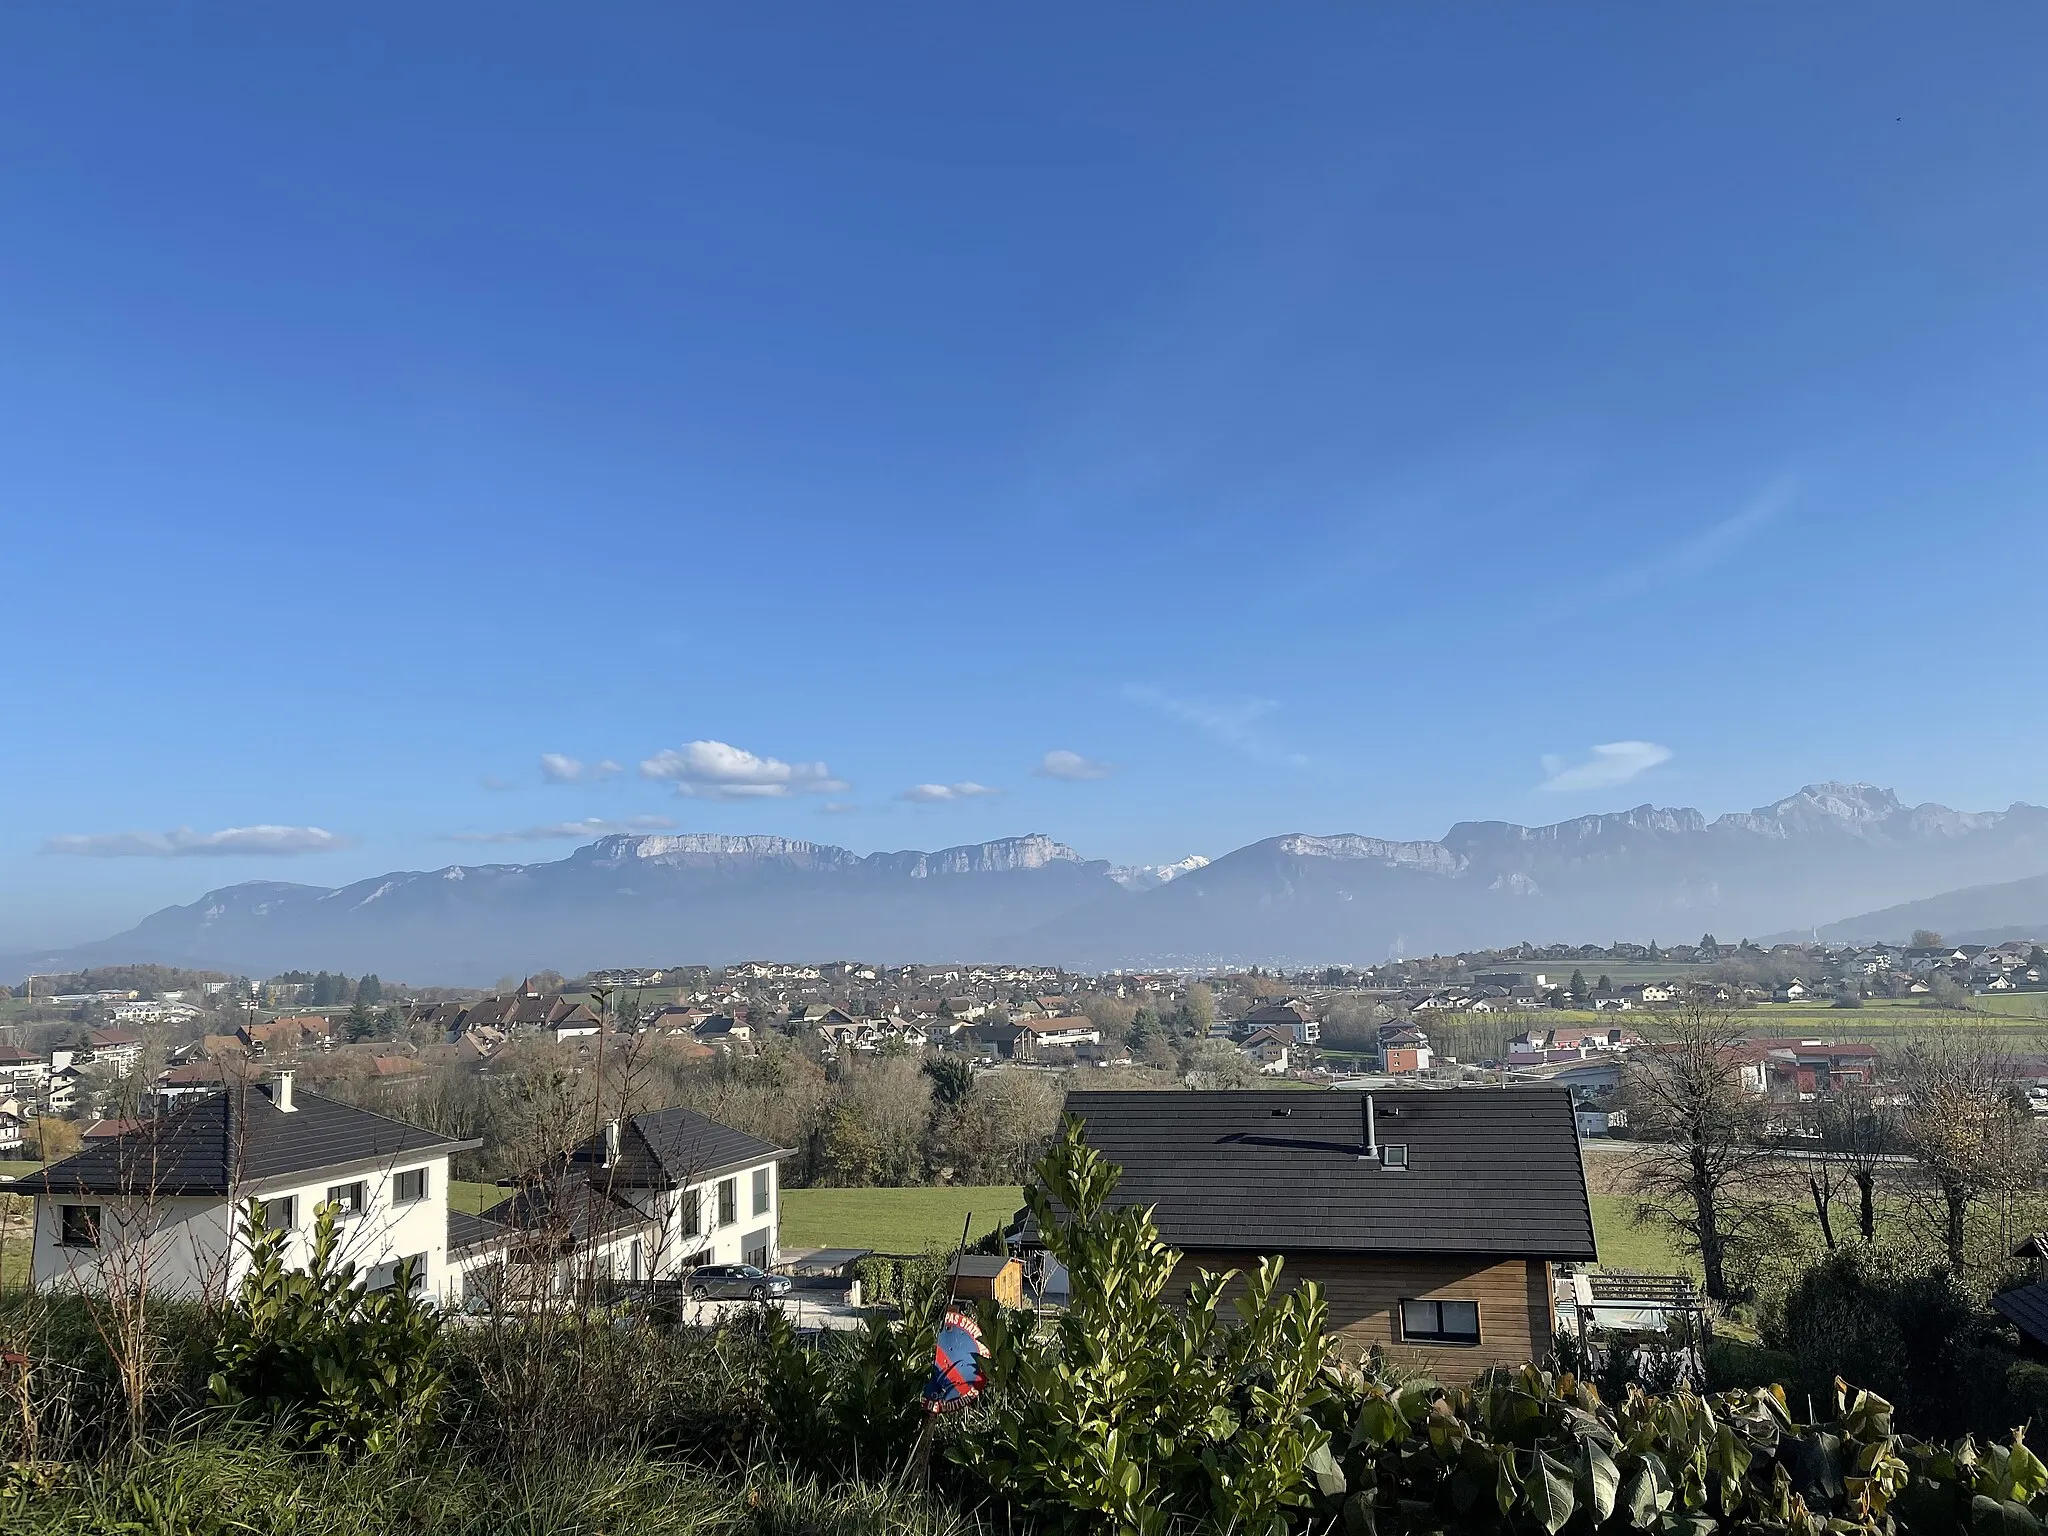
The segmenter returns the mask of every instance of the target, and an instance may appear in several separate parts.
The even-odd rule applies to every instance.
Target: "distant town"
[[[1784,1033],[1815,1042],[1858,1038],[1858,1010],[1983,1010],[2009,995],[2048,992],[2048,953],[2035,941],[1951,945],[1926,932],[1914,944],[1849,946],[1732,944],[1548,946],[1412,959],[1356,969],[1082,974],[1051,967],[775,962],[606,970],[571,979],[545,971],[486,990],[389,985],[378,977],[290,971],[262,980],[144,965],[24,979],[0,997],[0,1155],[55,1155],[243,1071],[293,1064],[304,1081],[377,1102],[402,1103],[439,1077],[500,1073],[537,1050],[589,1051],[601,1037],[631,1038],[681,1071],[782,1042],[816,1061],[953,1057],[973,1071],[1008,1064],[1054,1074],[1077,1069],[1223,1087],[1276,1078],[1331,1082],[1368,1074],[1420,1083],[1559,1078],[1576,1088],[1586,1130],[1602,1131],[1614,1074],[1571,1066],[1613,1056],[1640,1041],[1626,1016],[1666,1007],[1694,989],[1733,1009],[1757,1009],[1759,1039],[1772,1037],[1771,1015],[1795,1017]],[[1796,1047],[1786,1081],[1807,1086],[1860,1052]]]

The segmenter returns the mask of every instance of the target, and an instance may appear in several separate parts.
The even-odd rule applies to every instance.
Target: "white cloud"
[[[48,838],[43,845],[43,853],[93,857],[184,857],[285,856],[330,851],[347,846],[350,839],[318,827],[299,827],[264,824],[202,833],[186,827],[167,832],[127,832],[87,835],[59,835]]]
[[[951,784],[926,783],[912,786],[902,791],[897,798],[916,804],[934,804],[951,802],[1001,793],[998,789],[970,781]]]
[[[1071,750],[1057,749],[1046,753],[1032,772],[1034,776],[1074,782],[1093,781],[1107,778],[1116,770],[1113,764],[1090,759]]]
[[[494,792],[509,792],[520,787],[515,783],[489,774],[481,775],[479,782],[482,788]]]
[[[1272,740],[1257,723],[1279,709],[1278,701],[1250,697],[1222,700],[1199,697],[1176,697],[1149,685],[1127,684],[1124,697],[1151,710],[1191,726],[1221,744],[1259,761],[1298,767],[1308,764],[1306,755],[1286,749]]]
[[[1629,782],[1645,772],[1670,760],[1675,753],[1668,747],[1647,741],[1624,741],[1593,746],[1590,757],[1573,765],[1561,756],[1547,755],[1541,761],[1547,777],[1538,787],[1545,791],[1566,792],[1612,788]]]
[[[540,767],[543,780],[551,784],[564,784],[597,782],[614,776],[622,771],[620,764],[608,759],[589,764],[563,754],[545,753],[540,756]]]
[[[592,818],[517,829],[486,832],[460,832],[447,835],[447,841],[480,844],[501,844],[563,839],[583,840],[618,834],[672,830],[677,824],[666,817],[646,815],[619,820]]]
[[[678,750],[665,750],[641,762],[640,773],[647,778],[674,782],[677,794],[712,800],[733,801],[767,798],[785,798],[798,793],[836,793],[851,787],[845,781],[834,778],[824,762],[796,763],[756,755],[723,742],[702,740],[688,743]]]
[[[859,813],[863,808],[856,803],[840,801],[827,801],[818,808],[822,814],[837,816]]]
[[[1733,514],[1651,560],[1621,570],[1594,584],[1593,593],[1602,598],[1622,597],[1688,577],[1703,575],[1764,529],[1793,503],[1796,488],[1790,478],[1779,478]]]

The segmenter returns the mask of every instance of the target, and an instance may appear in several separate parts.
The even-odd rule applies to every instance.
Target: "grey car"
[[[770,1273],[750,1264],[701,1265],[691,1276],[689,1292],[692,1299],[745,1299],[757,1302],[784,1297],[791,1290],[791,1282],[787,1277]]]

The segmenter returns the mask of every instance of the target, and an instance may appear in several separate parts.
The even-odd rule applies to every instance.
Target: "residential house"
[[[709,1015],[699,1021],[693,1031],[693,1036],[698,1042],[719,1050],[729,1050],[752,1043],[754,1033],[752,1027],[728,1014]]]
[[[21,1157],[25,1146],[29,1118],[21,1101],[11,1097],[0,1100],[0,1154],[12,1158]]]
[[[68,1050],[52,1051],[49,1071],[42,1084],[39,1099],[40,1113],[62,1117],[68,1116],[77,1109],[79,1096],[85,1075],[75,1063],[75,1052]]]
[[[549,1008],[550,1015],[540,1027],[558,1044],[570,1039],[596,1036],[601,1032],[602,1022],[596,1011],[584,1003],[568,1003],[564,1000],[556,999],[562,1006]]]
[[[1297,1043],[1291,1031],[1281,1026],[1270,1025],[1256,1031],[1241,1041],[1238,1048],[1261,1073],[1283,1074],[1289,1070],[1291,1052]]]
[[[1049,1050],[1101,1045],[1101,1030],[1084,1016],[1028,1019],[1019,1022],[1012,1054],[1024,1059],[1037,1059]]]
[[[1868,1043],[1752,1038],[1744,1044],[1745,1059],[1762,1067],[1762,1085],[1752,1090],[1780,1097],[1810,1097],[1846,1087],[1868,1086],[1877,1080],[1880,1056],[1877,1047]]]
[[[1253,1032],[1273,1025],[1287,1030],[1298,1044],[1306,1046],[1315,1045],[1320,1039],[1320,1025],[1310,1004],[1299,998],[1289,998],[1253,1009],[1239,1022]]]
[[[142,1046],[142,1037],[131,1032],[117,1029],[93,1029],[87,1031],[85,1041],[88,1058],[93,1064],[110,1070],[118,1076],[126,1076],[139,1062]]]
[[[125,1284],[145,1261],[157,1292],[192,1297],[237,1285],[249,1261],[242,1223],[247,1201],[261,1201],[267,1225],[290,1232],[286,1262],[306,1263],[317,1210],[328,1205],[338,1212],[342,1254],[375,1284],[390,1284],[398,1259],[414,1259],[413,1286],[437,1298],[460,1294],[460,1278],[447,1261],[449,1167],[452,1154],[480,1146],[294,1088],[293,1073],[284,1070],[262,1083],[198,1097],[24,1179],[17,1187],[36,1196],[33,1278],[39,1289]]]
[[[114,1004],[108,1011],[108,1017],[117,1023],[127,1024],[144,1023],[181,1023],[199,1017],[200,1010],[193,1005],[168,998],[137,1000]]]
[[[13,1046],[0,1047],[0,1094],[33,1095],[50,1070],[48,1062],[45,1058]]]
[[[668,1037],[692,1036],[698,1024],[713,1016],[715,1010],[697,1005],[669,1004],[655,1010],[644,1017],[639,1025],[642,1031]]]
[[[327,1048],[332,1041],[335,1026],[323,1015],[298,1016],[281,1016],[266,1022],[245,1024],[236,1031],[237,1036],[250,1054],[266,1060],[292,1057],[302,1052]]]
[[[1456,1383],[1492,1367],[1544,1359],[1553,1343],[1552,1264],[1598,1257],[1571,1096],[1547,1087],[1360,1093],[1253,1091],[1203,1093],[1073,1092],[1065,1100],[1091,1146],[1123,1171],[1112,1203],[1150,1211],[1163,1240],[1184,1254],[1177,1275],[1190,1281],[1198,1271],[1246,1270],[1270,1254],[1285,1258],[1282,1284],[1318,1281],[1329,1304],[1329,1326],[1347,1355],[1379,1347],[1401,1366]],[[1028,1247],[1037,1237],[1028,1219],[1019,1236]]]
[[[223,1091],[227,1085],[232,1070],[238,1082],[245,1072],[218,1061],[198,1061],[170,1068],[158,1075],[155,1094],[162,1105],[170,1106],[185,1098]]]
[[[1380,1040],[1382,1070],[1389,1074],[1414,1074],[1430,1071],[1433,1061],[1433,1052],[1427,1038],[1422,1032],[1412,1029],[1400,1029],[1383,1033]]]
[[[548,1273],[557,1289],[594,1282],[674,1280],[703,1264],[748,1262],[768,1268],[779,1254],[779,1161],[793,1153],[680,1106],[615,1120],[571,1150],[559,1165],[536,1172],[519,1192],[483,1214],[489,1221],[513,1232],[513,1263]]]

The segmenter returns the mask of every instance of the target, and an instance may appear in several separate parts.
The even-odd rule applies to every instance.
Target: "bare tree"
[[[1825,1177],[1845,1176],[1858,1193],[1858,1233],[1865,1242],[1876,1240],[1876,1181],[1880,1173],[1901,1150],[1898,1116],[1867,1087],[1837,1089],[1815,1101],[1810,1120],[1820,1161],[1831,1173]],[[1835,1244],[1825,1217],[1821,1219],[1830,1249]]]
[[[1775,1228],[1776,1220],[1765,1184],[1774,1154],[1766,1135],[1766,1101],[1744,1079],[1743,1036],[1731,1013],[1698,992],[1644,1028],[1647,1044],[1629,1056],[1622,1086],[1633,1132],[1644,1144],[1630,1171],[1636,1223],[1661,1227],[1700,1261],[1708,1298],[1727,1301],[1729,1263],[1752,1255]]]
[[[1960,1277],[1966,1273],[1968,1231],[1972,1215],[1989,1203],[2032,1187],[2040,1170],[2041,1144],[2013,1059],[1999,1040],[1952,1023],[1908,1047],[1897,1066],[1905,1097],[1901,1127],[1904,1150],[1915,1159],[1931,1187],[1930,1213],[1951,1271]]]

